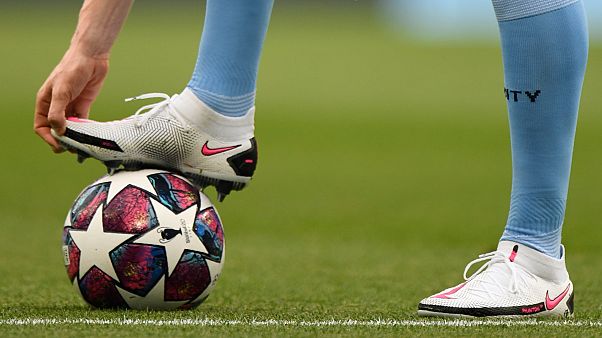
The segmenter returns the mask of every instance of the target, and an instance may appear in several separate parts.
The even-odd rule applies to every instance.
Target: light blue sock
[[[584,8],[580,0],[492,0],[499,23],[505,74],[505,96],[508,102],[512,150],[513,180],[509,217],[502,239],[519,242],[554,257],[559,257],[562,225],[564,217],[579,102],[587,59],[588,37]]]
[[[188,85],[198,98],[217,112],[227,116],[242,116],[254,105],[256,82],[260,55],[269,22],[273,0],[207,0],[206,16],[197,61],[192,78]]]

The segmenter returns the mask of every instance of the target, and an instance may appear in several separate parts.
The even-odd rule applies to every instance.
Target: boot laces
[[[163,100],[158,102],[146,105],[139,108],[131,118],[135,118],[135,125],[138,129],[148,121],[148,120],[164,110],[171,104],[178,95],[178,93],[170,97],[168,94],[162,93],[146,93],[134,97],[126,98],[124,102],[130,102],[138,100],[152,99],[157,98],[162,98]],[[179,114],[173,114],[171,110],[168,110],[171,116],[177,119],[181,123],[185,125],[185,121],[183,121]]]
[[[524,281],[524,276],[531,276],[526,270],[521,268],[510,260],[509,256],[499,251],[492,252],[479,255],[478,258],[468,263],[464,271],[464,278],[467,283],[473,280],[479,276],[480,283],[473,287],[472,290],[484,293],[491,297],[498,297],[504,294],[504,290],[507,290],[514,294],[519,291],[519,281]],[[500,271],[498,269],[486,271],[487,269],[497,265],[502,263],[510,272],[510,277],[509,284],[501,283],[499,277]],[[468,277],[468,272],[472,266],[481,262],[487,262],[482,265],[472,274]],[[518,270],[519,269],[527,274],[519,273]]]

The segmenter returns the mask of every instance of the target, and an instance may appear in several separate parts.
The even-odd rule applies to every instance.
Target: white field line
[[[358,320],[349,319],[335,320],[300,321],[296,320],[266,320],[244,319],[239,320],[217,319],[180,319],[164,320],[142,319],[96,319],[74,318],[14,318],[0,320],[0,326],[46,326],[79,325],[154,326],[190,326],[213,327],[241,326],[246,327],[480,327],[484,326],[503,327],[597,327],[602,328],[602,321],[580,321],[576,320],[558,321],[514,320],[399,320],[390,319]]]

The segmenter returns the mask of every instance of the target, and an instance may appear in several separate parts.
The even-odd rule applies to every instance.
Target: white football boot
[[[422,300],[418,306],[418,314],[422,316],[453,317],[486,317],[507,316],[518,317],[545,316],[572,317],[574,306],[574,291],[565,264],[565,250],[562,246],[562,258],[555,259],[524,245],[508,241],[501,241],[496,251],[482,255],[467,265],[464,274],[465,282]],[[470,277],[465,276],[473,263],[486,262]]]
[[[137,170],[143,168],[160,168],[179,172],[202,188],[211,185],[216,187],[218,194],[218,200],[222,201],[231,190],[241,190],[250,181],[257,164],[257,146],[254,136],[254,107],[241,117],[228,117],[215,112],[196,97],[188,88],[181,94],[170,97],[166,94],[157,93],[140,95],[125,101],[162,97],[163,101],[142,107],[133,115],[122,120],[103,122],[73,118],[68,118],[65,135],[52,134],[65,148],[76,151],[80,162],[89,156],[104,162],[111,172],[122,167],[127,170]]]

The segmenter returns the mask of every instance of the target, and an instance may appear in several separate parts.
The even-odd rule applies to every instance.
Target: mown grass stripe
[[[86,325],[147,326],[259,326],[274,327],[279,326],[302,327],[478,327],[482,326],[505,327],[523,327],[527,326],[558,327],[602,327],[602,321],[548,321],[526,320],[399,320],[390,319],[358,320],[349,319],[339,320],[322,320],[312,321],[290,320],[277,320],[271,319],[265,320],[243,319],[245,320],[212,319],[206,318],[202,319],[182,319],[164,320],[142,319],[91,319],[79,318],[75,319],[69,318],[13,318],[0,320],[0,326],[50,326],[73,325],[81,324]]]

